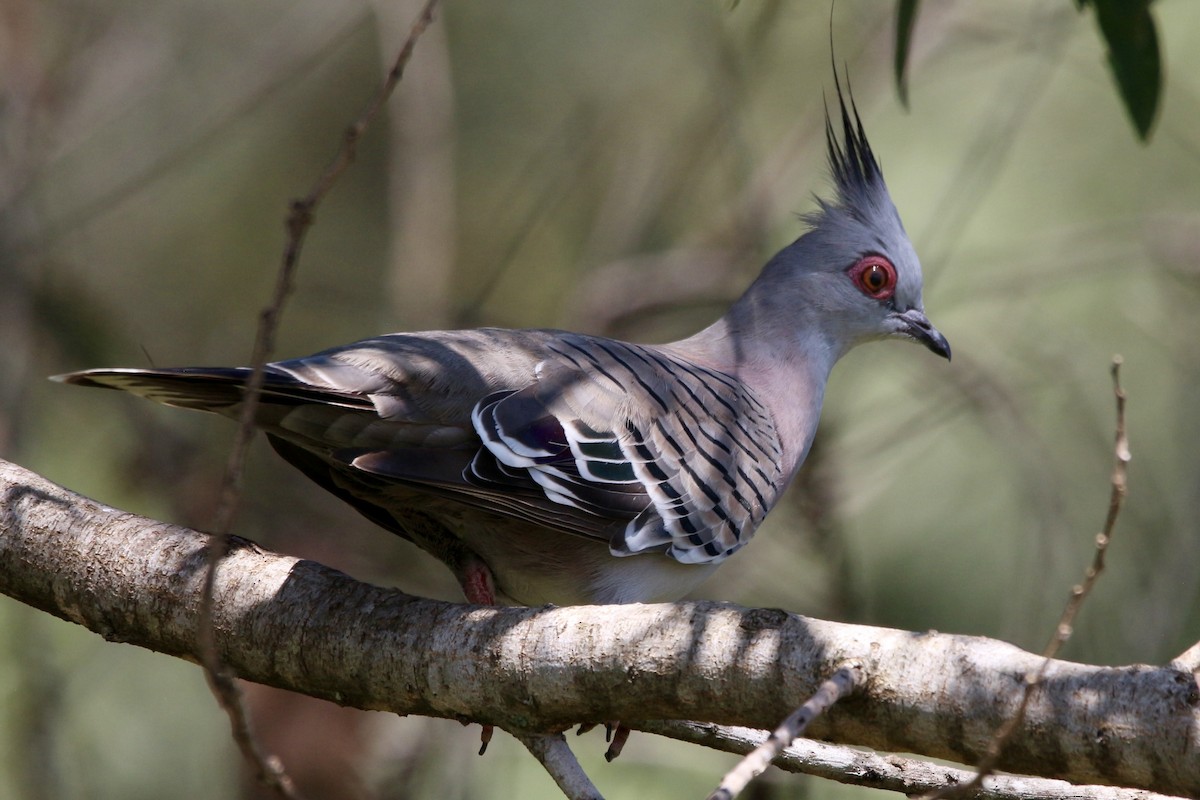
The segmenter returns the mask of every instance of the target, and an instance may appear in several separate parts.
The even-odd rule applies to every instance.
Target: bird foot
[[[473,559],[466,566],[460,578],[462,588],[468,602],[480,605],[495,605],[495,583],[490,570],[481,560]],[[481,745],[478,752],[480,756],[484,755],[494,735],[494,726],[489,724],[483,724],[480,736]]]
[[[606,738],[610,741],[609,747],[605,754],[606,761],[611,762],[619,756],[629,737],[631,729],[618,722],[613,725],[607,726],[609,734]]]
[[[480,739],[481,745],[478,753],[480,756],[484,755],[494,735],[494,726],[490,724],[481,724],[481,728]],[[465,727],[473,723],[466,720],[460,720],[460,723]]]
[[[604,723],[606,733],[605,740],[610,744],[605,754],[606,760],[610,762],[619,756],[632,730],[618,721]],[[584,723],[578,727],[576,735],[581,735],[597,727],[599,723]]]

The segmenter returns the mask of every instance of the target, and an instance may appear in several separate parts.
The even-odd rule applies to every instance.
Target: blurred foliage
[[[1091,5],[1094,9],[1100,32],[1109,47],[1109,60],[1119,92],[1139,136],[1143,139],[1148,139],[1156,113],[1161,87],[1161,67],[1157,32],[1150,10],[1151,0],[1077,0],[1081,8]]]
[[[908,92],[907,67],[909,50],[918,14],[919,0],[897,0],[896,33],[894,60],[894,70],[897,89],[901,103],[906,107],[908,106]]]
[[[1097,591],[1085,607],[1066,657],[1098,663],[1164,662],[1199,637],[1200,339],[1200,5],[1164,0],[1154,7],[1164,62],[1171,66],[1152,145],[1135,143],[1103,67],[1108,54],[1089,20],[1061,0],[998,4],[925,3],[908,49],[910,111],[903,112],[891,87],[896,19],[876,3],[839,2],[831,33],[890,187],[926,269],[926,310],[955,347],[952,365],[898,342],[859,348],[835,370],[817,445],[786,505],[700,595],[868,623],[989,635],[1039,649],[1083,568],[1106,508],[1113,416],[1107,364],[1122,352],[1132,448],[1130,496]],[[282,357],[390,330],[473,324],[560,326],[663,342],[711,321],[776,249],[801,233],[797,218],[825,188],[821,94],[830,90],[828,8],[812,3],[453,1],[421,44],[387,120],[367,135],[357,161],[318,212],[279,338]],[[117,507],[193,526],[207,526],[233,426],[110,393],[68,390],[44,376],[91,366],[243,363],[281,252],[287,201],[306,190],[376,86],[417,5],[337,0],[176,0],[164,4],[10,0],[0,13],[0,455]],[[0,798],[239,797],[241,768],[197,667],[117,644],[8,601],[0,606]],[[553,786],[518,744],[500,734],[485,759],[474,756],[477,728],[310,707],[251,692],[262,734],[313,787],[332,774],[336,785],[311,797],[556,797]],[[237,531],[273,548],[321,560],[362,578],[448,599],[458,596],[444,569],[313,488],[259,444],[253,452]],[[596,733],[574,743],[607,796],[703,797],[729,760],[639,735],[611,766]],[[813,797],[858,793],[813,781]]]
[[[1151,0],[1075,0],[1081,11],[1090,5],[1094,8],[1100,33],[1109,48],[1109,61],[1117,87],[1138,136],[1144,140],[1148,140],[1156,114],[1161,91],[1162,73],[1156,26],[1150,11]],[[896,83],[901,102],[907,107],[908,84],[906,71],[909,48],[918,15],[919,0],[898,0],[897,5],[894,67]]]

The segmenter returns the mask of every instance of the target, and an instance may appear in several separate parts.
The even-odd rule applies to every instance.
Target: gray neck
[[[690,360],[735,376],[748,386],[769,409],[784,450],[786,467],[790,476],[806,455],[816,429],[826,383],[833,365],[842,352],[825,337],[812,312],[796,306],[784,312],[778,293],[772,291],[765,272],[723,317],[695,335],[663,347]]]

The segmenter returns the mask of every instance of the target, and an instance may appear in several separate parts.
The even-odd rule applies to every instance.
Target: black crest
[[[841,143],[837,137],[827,103],[825,110],[825,125],[830,169],[840,196],[845,201],[870,190],[877,184],[882,183],[882,173],[869,144],[847,80],[847,93],[843,93],[835,66],[834,74],[843,135]]]

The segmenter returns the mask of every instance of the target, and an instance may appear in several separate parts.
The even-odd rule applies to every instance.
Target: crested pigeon
[[[814,436],[828,377],[835,361],[860,342],[890,337],[910,338],[949,360],[951,347],[923,312],[921,268],[890,197],[852,99],[848,106],[838,85],[841,139],[827,109],[825,131],[835,197],[804,218],[810,229],[771,259],[759,276],[721,319],[689,338],[663,345],[643,345],[563,331],[486,329],[387,334],[267,366],[256,421],[280,456],[368,518],[430,552],[452,569],[470,602],[495,603],[497,593],[523,605],[646,602],[680,599],[748,541],[803,463]],[[237,418],[251,370],[247,368],[94,369],[55,377],[66,383],[120,389],[163,403]]]

